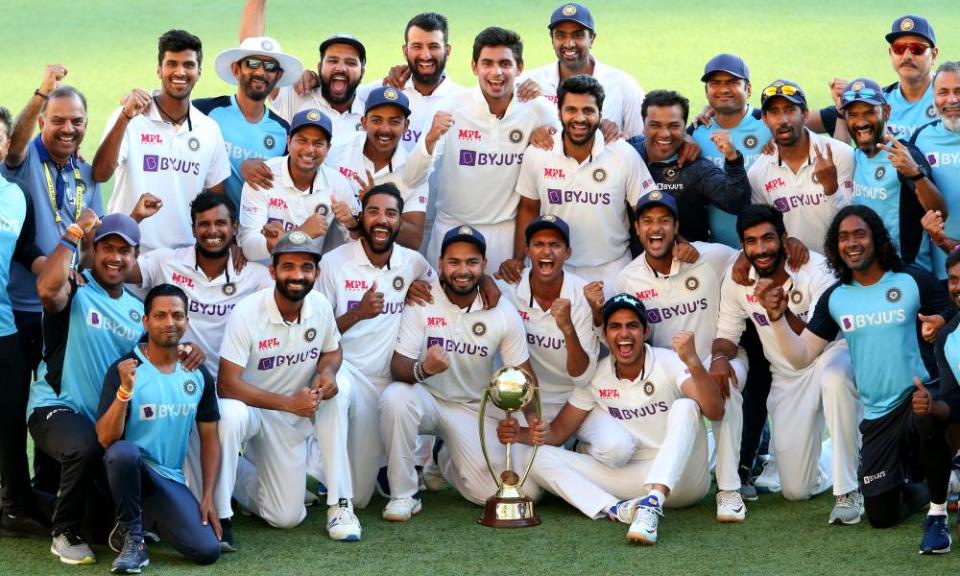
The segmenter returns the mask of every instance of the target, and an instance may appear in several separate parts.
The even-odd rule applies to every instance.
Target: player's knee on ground
[[[810,499],[814,491],[805,478],[797,478],[785,477],[781,468],[780,473],[781,494],[787,501],[804,501]]]
[[[379,405],[381,413],[381,418],[382,422],[391,422],[400,416],[406,415],[413,411],[416,404],[416,395],[413,385],[401,382],[395,382],[388,385],[381,396]]]
[[[304,518],[304,512],[301,503],[301,507],[291,506],[286,509],[272,509],[261,506],[261,518],[265,521],[272,527],[280,529],[287,529],[294,528],[300,524]]]
[[[192,543],[188,549],[181,551],[186,558],[199,565],[207,565],[215,563],[219,559],[221,552],[220,542],[212,535],[208,538],[199,538],[196,543]]]
[[[872,497],[868,497],[864,499],[864,507],[867,518],[871,526],[875,528],[888,528],[896,526],[902,521],[904,513],[901,490],[891,490],[880,495]]]
[[[119,440],[109,447],[104,455],[104,462],[107,467],[116,469],[133,467],[139,469],[141,462],[141,454],[139,449],[135,443],[124,440]]]

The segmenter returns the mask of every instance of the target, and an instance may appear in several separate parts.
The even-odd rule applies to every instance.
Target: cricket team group
[[[459,86],[445,73],[450,52],[448,20],[437,12],[417,13],[403,28],[402,54],[383,79],[365,77],[367,50],[360,37],[341,32],[321,41],[315,71],[266,34],[267,0],[245,0],[238,45],[206,58],[199,37],[173,29],[158,38],[157,89],[130,88],[108,119],[93,156],[78,154],[88,126],[86,97],[68,82],[70,63],[52,64],[22,85],[26,102],[16,117],[0,107],[0,460],[3,535],[37,535],[67,565],[96,563],[90,544],[110,543],[113,573],[140,573],[149,562],[147,546],[161,540],[200,565],[245,548],[232,516],[248,513],[281,530],[297,527],[311,505],[325,504],[329,538],[352,543],[362,538],[355,510],[382,496],[384,522],[429,522],[430,493],[449,486],[479,506],[498,489],[485,460],[498,470],[538,449],[523,490],[535,500],[549,491],[592,519],[624,523],[628,541],[654,546],[667,509],[698,505],[715,489],[717,522],[747,522],[747,504],[761,497],[803,501],[830,490],[835,498],[829,524],[891,527],[922,513],[921,555],[949,553],[948,497],[960,489],[953,458],[960,446],[960,250],[960,147],[960,62],[940,60],[933,23],[918,15],[897,16],[885,34],[894,83],[863,77],[804,87],[789,79],[753,79],[743,57],[705,53],[702,97],[661,89],[644,93],[636,79],[592,55],[604,15],[569,2],[544,15],[544,37],[525,41],[552,43],[556,60],[527,64],[519,34],[496,26],[479,31],[468,51],[476,85]],[[543,405],[512,414],[488,406],[479,429],[481,393],[502,365],[526,371]],[[224,96],[190,99],[203,70],[213,67]],[[834,103],[811,110],[805,88]]]

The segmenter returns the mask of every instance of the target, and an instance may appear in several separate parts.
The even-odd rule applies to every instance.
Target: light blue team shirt
[[[13,264],[12,260],[27,213],[27,202],[23,192],[17,185],[0,177],[0,337],[8,336],[16,333],[17,329],[14,321],[13,310],[7,289],[10,278],[10,271]]]
[[[94,421],[107,368],[133,347],[143,333],[143,303],[125,290],[119,298],[114,298],[96,281],[89,270],[82,272],[87,284],[76,288],[66,309],[54,315],[44,312],[44,336],[45,358],[38,368],[37,380],[31,387],[27,416],[39,407],[62,406],[70,408]],[[60,381],[59,396],[50,383]],[[62,355],[62,359],[49,357],[50,353]]]
[[[749,170],[754,161],[760,156],[760,151],[771,137],[771,133],[762,120],[759,110],[749,106],[739,125],[727,131],[736,148],[743,156],[745,170]],[[740,249],[740,240],[736,230],[737,216],[726,212],[710,204],[709,209],[709,222],[711,241],[725,244],[736,249]],[[692,133],[692,137],[701,149],[702,156],[710,160],[722,170],[725,166],[725,157],[710,139],[714,132],[722,129],[713,121],[710,126],[699,125]]]
[[[219,126],[225,142],[232,173],[225,183],[226,192],[238,211],[240,207],[241,194],[244,181],[240,172],[240,167],[243,162],[251,158],[266,159],[286,154],[288,123],[267,107],[259,123],[250,123],[244,116],[237,103],[235,95],[193,100],[193,105],[216,122]]]
[[[933,97],[933,84],[932,81],[921,98],[915,102],[908,102],[904,97],[897,82],[884,88],[885,99],[890,108],[890,114],[886,126],[888,131],[899,139],[909,140],[919,128],[937,119],[937,115]]]
[[[914,134],[912,142],[921,152],[929,165],[934,180],[944,199],[949,215],[944,224],[945,233],[949,238],[960,239],[960,132],[950,132],[939,120],[920,129]],[[945,266],[947,254],[937,247],[933,248],[934,270],[938,278],[942,280],[947,278]]]

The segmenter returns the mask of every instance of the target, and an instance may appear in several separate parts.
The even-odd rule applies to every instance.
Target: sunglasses
[[[846,91],[841,94],[842,100],[849,101],[859,98],[866,98],[873,99],[879,97],[879,92],[871,88],[862,88],[864,89]]]
[[[274,60],[265,60],[254,57],[249,57],[242,60],[243,63],[250,69],[256,70],[262,68],[267,72],[275,72],[281,69],[278,62]]]
[[[777,95],[792,96],[799,93],[802,95],[802,91],[798,88],[791,85],[780,85],[778,86],[769,86],[763,90],[762,95],[765,98],[773,97]]]
[[[895,55],[903,55],[908,49],[912,55],[919,56],[923,54],[928,50],[930,46],[924,43],[918,42],[906,42],[904,43],[899,43],[891,45],[891,49]]]

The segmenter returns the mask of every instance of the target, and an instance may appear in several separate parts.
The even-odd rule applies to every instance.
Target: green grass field
[[[492,530],[475,524],[480,511],[450,491],[426,496],[424,512],[408,525],[389,525],[378,518],[384,502],[377,499],[359,514],[364,530],[361,544],[335,544],[326,537],[324,511],[313,508],[303,526],[289,531],[276,531],[253,519],[238,518],[236,535],[243,550],[204,570],[187,564],[166,546],[153,547],[150,574],[422,574],[746,573],[755,574],[941,574],[957,571],[959,552],[940,558],[918,557],[920,516],[892,530],[825,525],[833,500],[828,494],[807,503],[787,503],[777,495],[768,495],[752,505],[745,525],[717,525],[712,496],[693,509],[669,512],[661,524],[661,542],[654,550],[627,546],[624,525],[589,521],[557,499],[549,497],[539,508],[544,525],[519,531]],[[929,17],[939,33],[941,60],[960,59],[960,15],[952,4],[941,1],[839,3],[822,0],[776,5],[759,1],[712,3],[683,0],[668,2],[611,0],[590,2],[599,31],[594,53],[601,59],[633,73],[645,89],[674,88],[689,96],[696,110],[703,102],[700,78],[704,61],[722,50],[740,54],[750,63],[755,90],[776,77],[795,79],[806,89],[813,105],[827,105],[829,78],[868,75],[884,84],[894,79],[883,38],[892,20],[906,10]],[[91,125],[82,152],[92,159],[108,114],[131,87],[156,87],[156,38],[168,28],[183,27],[204,39],[206,71],[194,93],[199,97],[232,92],[216,75],[211,64],[216,53],[237,43],[237,25],[244,0],[162,4],[139,0],[45,1],[5,0],[3,41],[9,55],[0,71],[0,103],[17,112],[40,82],[45,64],[59,62],[71,70],[67,80],[88,95]],[[316,67],[318,42],[336,31],[351,31],[368,46],[367,80],[382,77],[389,66],[400,62],[403,27],[412,14],[437,9],[450,17],[453,51],[448,69],[458,83],[472,85],[468,58],[472,37],[483,27],[496,24],[515,29],[525,38],[527,66],[538,66],[553,58],[545,27],[550,13],[559,2],[488,0],[482,3],[355,0],[348,2],[274,0],[268,7],[267,32],[310,67]],[[0,574],[106,573],[114,555],[104,547],[96,548],[101,563],[91,568],[63,568],[48,551],[48,541],[0,539]]]

